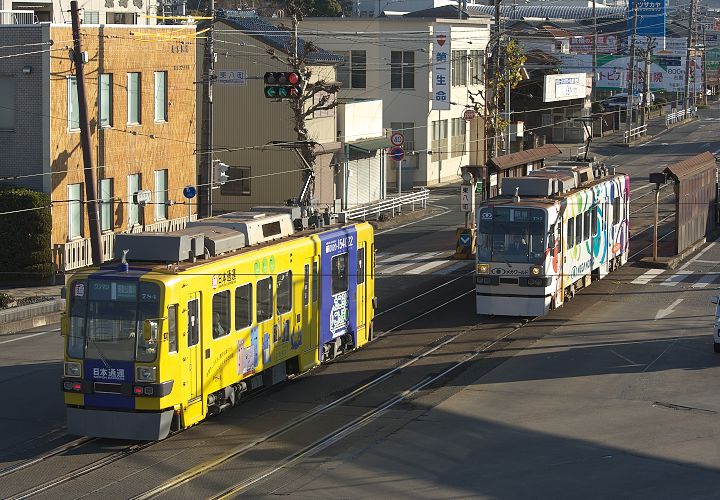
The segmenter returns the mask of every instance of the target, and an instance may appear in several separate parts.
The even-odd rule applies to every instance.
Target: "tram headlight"
[[[477,273],[480,274],[489,274],[490,270],[490,268],[489,264],[486,264],[482,263],[477,265]]]
[[[82,366],[80,362],[64,362],[64,376],[69,377],[80,378],[82,375]]]
[[[156,382],[156,367],[142,366],[138,366],[136,369],[136,382]]]
[[[543,273],[543,268],[540,266],[532,266],[530,269],[530,274],[533,276],[541,276]]]

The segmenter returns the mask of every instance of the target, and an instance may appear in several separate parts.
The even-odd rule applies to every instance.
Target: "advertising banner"
[[[434,25],[432,76],[433,80],[432,91],[432,110],[449,110],[451,107],[450,93],[451,85],[451,34],[449,26],[442,26]]]
[[[593,54],[593,36],[577,36],[570,38],[570,52],[576,54]],[[597,41],[596,48],[598,54],[612,54],[618,52],[618,36],[614,35],[597,35]]]
[[[543,102],[550,102],[573,99],[584,99],[589,91],[586,87],[586,73],[574,73],[570,74],[545,75],[544,80]]]
[[[628,36],[632,34],[633,17],[635,4],[637,4],[636,34],[642,36],[650,36],[658,38],[665,38],[666,14],[666,0],[628,0]]]

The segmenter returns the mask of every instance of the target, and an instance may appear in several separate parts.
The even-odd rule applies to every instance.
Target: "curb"
[[[61,313],[65,307],[65,299],[53,299],[53,300],[1,310],[0,311],[0,335],[10,335],[25,330],[50,324],[59,322]]]

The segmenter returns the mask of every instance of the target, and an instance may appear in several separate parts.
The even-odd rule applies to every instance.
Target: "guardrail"
[[[21,25],[36,24],[37,20],[33,10],[0,10],[0,25]]]
[[[637,127],[636,127],[624,132],[623,142],[627,144],[633,141],[638,139],[642,136],[646,135],[647,131],[647,125],[642,125]]]
[[[673,124],[691,117],[696,115],[697,110],[696,106],[688,109],[681,109],[666,115],[665,124],[667,129],[671,124]]]
[[[584,145],[577,147],[576,157],[580,157],[580,156],[585,154],[587,149],[587,145],[586,144],[582,144]]]
[[[417,204],[421,208],[425,208],[429,197],[429,190],[425,188],[421,188],[408,193],[393,196],[379,202],[350,209],[342,212],[346,219],[357,219],[366,220],[371,217],[379,218],[382,213],[391,213],[393,217],[397,213],[402,212],[402,207],[410,205],[414,211]]]

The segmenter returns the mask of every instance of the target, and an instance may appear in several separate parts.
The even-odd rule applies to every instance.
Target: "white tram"
[[[560,162],[556,165],[536,170],[524,177],[502,179],[502,194],[483,203],[478,210],[477,221],[476,301],[478,314],[521,316],[540,316],[561,305],[579,289],[606,275],[627,261],[629,246],[629,214],[630,180],[628,175],[607,170],[604,166],[585,162]]]

